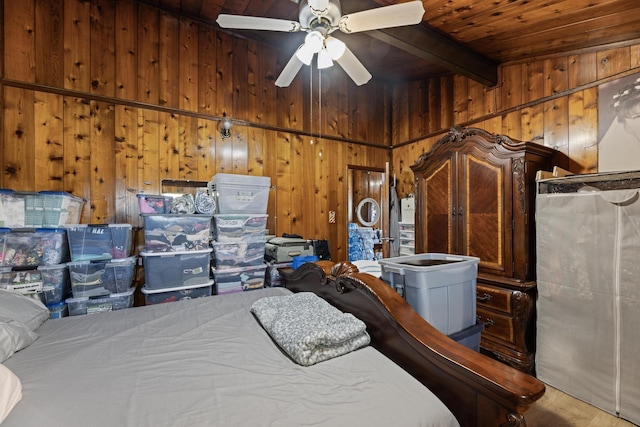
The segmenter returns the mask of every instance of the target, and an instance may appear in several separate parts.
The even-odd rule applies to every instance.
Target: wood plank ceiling
[[[497,83],[497,65],[510,62],[569,52],[587,51],[600,47],[628,43],[640,39],[640,0],[423,0],[425,11],[422,23],[413,26],[342,35],[338,30],[334,35],[344,41],[376,79],[391,81],[398,80],[412,80],[454,73],[465,75],[489,86]],[[214,24],[219,13],[248,15],[293,20],[298,21],[298,5],[290,0],[138,0],[157,5]],[[303,41],[304,33],[281,33],[261,31],[235,30],[232,34],[262,40],[277,47],[289,56]],[[343,14],[401,2],[400,0],[343,0],[341,5]]]

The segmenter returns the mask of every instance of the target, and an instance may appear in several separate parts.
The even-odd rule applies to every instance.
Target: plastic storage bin
[[[267,263],[267,267],[265,272],[265,276],[264,287],[283,287],[282,278],[278,269],[281,268],[292,267],[292,262],[286,263]]]
[[[75,261],[121,259],[130,256],[132,251],[132,242],[133,234],[132,225],[128,224],[107,224],[101,225],[75,224],[67,226],[67,231],[71,260]]]
[[[228,241],[234,242],[241,241],[249,241],[263,238],[266,234],[266,227],[268,215],[264,214],[213,214],[213,239],[219,242]]]
[[[207,283],[210,279],[210,266],[211,254],[212,248],[196,251],[186,251],[166,253],[148,252],[144,251],[140,254],[143,259],[144,272],[145,278],[145,286],[147,290],[152,290],[172,288],[193,285],[201,285]]]
[[[43,228],[37,229],[18,229],[0,228],[0,266],[23,267],[36,267],[39,265],[53,265],[68,261],[69,257],[69,250],[66,233],[64,229]]]
[[[238,242],[212,242],[215,267],[219,269],[226,268],[233,268],[259,266],[264,263],[265,247],[264,237],[260,237],[259,240]]]
[[[38,266],[37,270],[40,272],[42,279],[42,293],[39,294],[40,298],[45,305],[59,303],[64,301],[71,293],[71,286],[69,270],[66,264],[57,264],[59,265],[43,266]]]
[[[0,267],[0,288],[12,290],[25,294],[33,294],[42,292],[43,284],[42,277],[40,271],[34,270],[15,270],[10,267]]]
[[[38,192],[23,192],[17,191],[13,194],[18,198],[22,199],[24,203],[24,218],[22,227],[31,228],[39,228],[43,227],[44,221],[44,199]],[[58,227],[56,223],[53,227]]]
[[[54,191],[40,191],[39,195],[44,199],[43,204],[44,209],[43,222],[43,227],[56,227],[62,225],[79,223],[83,206],[85,202],[82,198],[78,197],[66,192]]]
[[[171,202],[172,198],[168,196],[159,195],[141,194],[137,194],[139,210],[141,214],[166,214],[170,213],[171,209]]]
[[[437,329],[447,335],[455,333],[476,324],[476,283],[479,258],[466,256],[432,253],[383,259],[378,261],[381,267],[381,278],[395,288],[404,287],[404,298],[420,315]]]
[[[317,256],[313,255],[309,255],[307,256],[297,256],[293,257],[292,264],[292,268],[295,270],[305,263],[318,261],[319,259]]]
[[[105,261],[89,261],[69,262],[68,265],[70,275],[72,292],[74,298],[106,295],[114,293],[120,293],[124,292],[132,286],[135,267],[137,257],[133,256],[128,258]]]
[[[213,176],[208,186],[211,194],[215,195],[217,203],[217,213],[222,214],[267,214],[268,196],[271,182],[269,177],[219,173]]]
[[[162,252],[203,250],[209,248],[211,229],[212,216],[208,215],[196,214],[191,215],[183,214],[143,214],[144,228],[145,251],[150,252]]]
[[[46,306],[50,312],[50,319],[59,319],[63,317],[67,317],[69,315],[68,306],[65,301],[51,304],[46,304]]]
[[[448,337],[463,345],[476,351],[480,351],[481,333],[484,329],[484,323],[478,322],[472,326],[450,335]]]
[[[69,315],[71,316],[88,314],[92,314],[129,308],[133,306],[133,294],[136,289],[132,287],[125,292],[98,297],[79,297],[70,298],[65,301],[68,307]]]
[[[213,281],[209,281],[204,284],[192,285],[180,287],[164,289],[149,289],[144,285],[141,290],[145,298],[145,305],[151,305],[163,303],[173,302],[185,299],[191,299],[212,296],[212,287]]]
[[[264,283],[266,263],[258,266],[241,268],[213,269],[213,273],[215,289],[218,295],[262,288],[264,287]]]
[[[9,189],[0,189],[0,227],[21,228],[25,226],[25,204],[24,199],[16,196],[14,191]]]

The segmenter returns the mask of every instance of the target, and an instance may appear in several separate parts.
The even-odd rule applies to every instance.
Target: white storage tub
[[[442,333],[450,335],[475,325],[476,321],[476,286],[479,258],[466,256],[434,253],[421,254],[384,259],[378,261],[382,270],[381,278],[397,289],[403,289],[405,299],[420,315]]]
[[[218,173],[212,177],[208,185],[210,193],[216,196],[217,204],[217,213],[224,214],[267,214],[268,196],[270,185],[270,177],[233,174]]]

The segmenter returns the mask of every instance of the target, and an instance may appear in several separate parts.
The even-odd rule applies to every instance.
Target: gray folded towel
[[[344,313],[313,293],[303,292],[285,296],[266,297],[257,301],[252,305],[251,310],[274,341],[296,362],[303,366],[307,366],[345,354],[369,344],[370,338],[367,332],[365,323],[348,313]]]

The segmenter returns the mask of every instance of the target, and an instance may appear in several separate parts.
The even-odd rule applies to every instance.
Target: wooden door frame
[[[382,231],[383,240],[382,241],[382,252],[384,258],[388,258],[390,253],[390,247],[388,239],[389,235],[389,186],[390,166],[389,162],[385,162],[385,168],[354,165],[350,164],[346,164],[346,175],[347,183],[345,195],[345,204],[347,211],[345,227],[347,228],[347,232],[345,236],[345,246],[348,252],[348,224],[352,220],[355,206],[352,195],[352,180],[351,171],[365,171],[381,173],[383,178],[383,182],[381,188],[381,200],[379,201],[381,213],[379,227]]]

